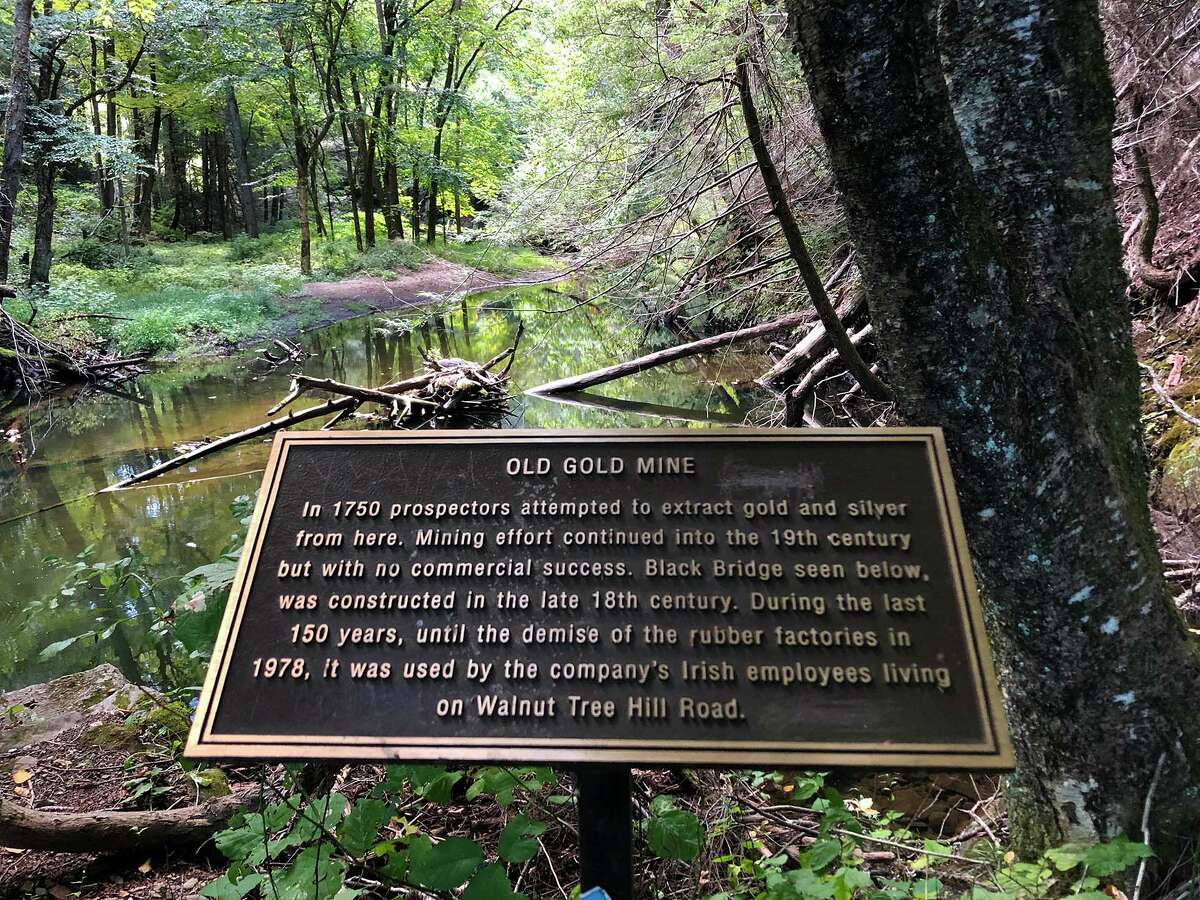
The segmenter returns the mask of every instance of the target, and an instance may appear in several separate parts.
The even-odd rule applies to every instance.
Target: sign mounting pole
[[[596,887],[602,888],[612,900],[633,900],[632,821],[632,774],[629,766],[604,764],[586,764],[577,768],[578,809],[581,867],[581,889],[585,892]]]

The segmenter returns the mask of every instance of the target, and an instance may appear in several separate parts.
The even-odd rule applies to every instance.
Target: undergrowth
[[[520,897],[566,896],[576,865],[577,842],[571,779],[549,768],[489,766],[460,770],[424,765],[349,768],[333,774],[332,785],[312,794],[305,791],[305,770],[297,766],[260,776],[265,806],[240,816],[215,840],[229,861],[228,871],[202,889],[201,895],[218,900],[258,895],[336,900],[405,892],[470,900],[509,900]],[[844,798],[820,773],[805,773],[795,781],[796,796],[761,815],[765,772],[726,773],[696,799],[657,792],[648,772],[639,779],[634,827],[638,896],[716,900],[1039,900],[1064,897],[1104,900],[1119,896],[1125,876],[1151,855],[1148,847],[1121,837],[1095,847],[1070,845],[1051,850],[1034,862],[1021,862],[989,839],[958,847],[916,835],[892,815],[871,814],[869,800]]]
[[[91,238],[62,243],[51,276],[51,288],[25,291],[5,307],[23,321],[29,320],[49,338],[65,329],[75,338],[109,343],[121,353],[181,354],[221,350],[256,339],[311,327],[322,318],[319,300],[297,297],[305,280],[299,273],[299,241],[296,223],[288,223],[265,230],[258,240],[241,235],[225,242],[204,233],[179,242],[155,242],[125,251]],[[388,278],[399,272],[416,270],[437,256],[506,276],[548,268],[552,262],[527,249],[503,247],[485,240],[414,245],[410,242],[384,242],[359,254],[348,218],[336,222],[335,238],[312,236],[313,279],[330,281],[365,276]]]

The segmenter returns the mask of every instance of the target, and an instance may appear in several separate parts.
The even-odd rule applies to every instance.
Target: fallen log
[[[103,489],[101,493],[114,491],[140,483],[236,444],[273,433],[278,430],[313,419],[348,410],[359,405],[361,401],[354,397],[348,396],[297,411],[292,411],[278,418],[227,436],[160,463]],[[416,386],[416,382],[427,383],[427,377],[423,376],[378,389],[384,392],[400,391]]]
[[[805,412],[808,398],[816,387],[819,380],[831,366],[841,358],[839,352],[835,350],[818,360],[806,373],[802,381],[788,391],[785,398],[786,410],[786,417],[789,422],[803,421],[811,427],[818,427],[816,420]],[[849,339],[855,347],[872,334],[872,324],[867,324],[857,332],[849,335]],[[861,388],[861,382],[857,382],[855,388]]]
[[[578,391],[641,372],[689,356],[719,350],[736,343],[761,337],[808,324],[811,320],[811,313],[793,313],[770,322],[735,330],[648,354],[626,362],[602,368],[580,375],[557,380],[526,390],[529,394],[547,395]]]
[[[766,387],[778,387],[789,381],[816,362],[822,352],[830,343],[828,335],[823,324],[818,323],[804,338],[775,363],[770,369],[757,379],[758,383]],[[838,311],[839,320],[847,322],[855,317],[864,307],[865,299],[863,292],[855,291],[847,302]]]
[[[76,853],[137,851],[141,852],[163,847],[196,847],[224,828],[235,814],[257,805],[257,791],[246,790],[199,805],[159,811],[110,811],[75,813],[50,813],[20,806],[8,800],[0,799],[0,846],[21,849]]]

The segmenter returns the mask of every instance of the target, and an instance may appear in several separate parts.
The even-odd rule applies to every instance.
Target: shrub
[[[180,344],[180,336],[178,331],[179,319],[169,307],[162,309],[152,309],[142,313],[120,331],[118,341],[121,353],[129,354],[141,352],[157,353],[177,349]]]

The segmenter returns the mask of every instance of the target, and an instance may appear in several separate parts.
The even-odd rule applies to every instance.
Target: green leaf
[[[510,863],[524,863],[538,853],[539,846],[536,838],[545,832],[547,824],[530,819],[523,815],[516,815],[504,828],[499,839],[498,852],[500,857]]]
[[[808,867],[784,873],[775,872],[767,877],[767,884],[770,889],[770,897],[788,898],[788,900],[826,900],[833,897],[834,889],[830,883],[823,880]]]
[[[843,867],[838,869],[830,883],[833,889],[834,900],[851,900],[856,890],[870,886],[873,882],[869,872],[855,868]]]
[[[461,896],[461,900],[511,900],[519,895],[514,893],[504,868],[502,864],[494,863],[483,868],[477,873]]]
[[[400,850],[388,853],[385,864],[378,870],[382,876],[393,882],[399,883],[404,881],[407,877],[409,865],[409,851]]]
[[[290,866],[280,875],[275,875],[273,900],[331,900],[342,889],[345,870],[345,863],[331,859],[332,847],[328,843],[307,848],[297,855]]]
[[[395,812],[395,807],[376,799],[366,798],[357,802],[342,822],[338,830],[339,839],[343,847],[354,857],[363,857],[375,844],[377,835],[382,827],[391,820]]]
[[[266,859],[266,842],[262,830],[262,816],[256,814],[248,818],[247,826],[229,829],[217,833],[214,838],[217,848],[231,861],[255,866],[261,864]]]
[[[813,844],[805,854],[805,864],[815,871],[821,870],[840,857],[842,850],[841,842],[836,839],[822,839]]]
[[[1083,857],[1083,862],[1089,873],[1101,877],[1105,877],[1122,871],[1140,861],[1154,856],[1150,847],[1143,843],[1131,842],[1122,835],[1108,842],[1089,847]]]
[[[646,827],[647,838],[651,848],[657,856],[668,859],[691,860],[700,854],[703,838],[703,829],[697,817],[689,811],[674,809],[648,820]]]
[[[463,772],[451,772],[437,766],[412,766],[407,768],[407,777],[414,791],[419,795],[433,803],[445,803],[450,800],[452,788],[463,776]]]
[[[669,795],[658,795],[651,800],[650,811],[652,816],[661,816],[675,809],[675,799]]]
[[[91,636],[94,632],[89,632],[85,634],[54,642],[42,649],[38,656],[38,660],[45,661],[59,654],[83,638]]]
[[[255,874],[249,875],[235,882],[230,880],[228,872],[208,884],[200,890],[200,895],[213,900],[241,900],[249,894],[262,880],[262,876]]]
[[[341,820],[347,804],[347,798],[341,794],[335,793],[324,797],[315,798],[307,805],[293,827],[293,831],[299,843],[313,841],[327,833],[333,833]]]
[[[1065,872],[1074,868],[1084,861],[1088,848],[1079,844],[1067,844],[1060,847],[1045,851],[1045,857],[1050,860],[1058,871]]]
[[[434,890],[450,890],[464,884],[477,870],[484,857],[482,848],[472,840],[460,837],[452,837],[436,845],[428,852],[411,859],[409,878],[418,885]]]
[[[933,878],[925,878],[917,881],[913,884],[912,893],[913,900],[936,900],[940,895],[943,885],[939,879]]]

